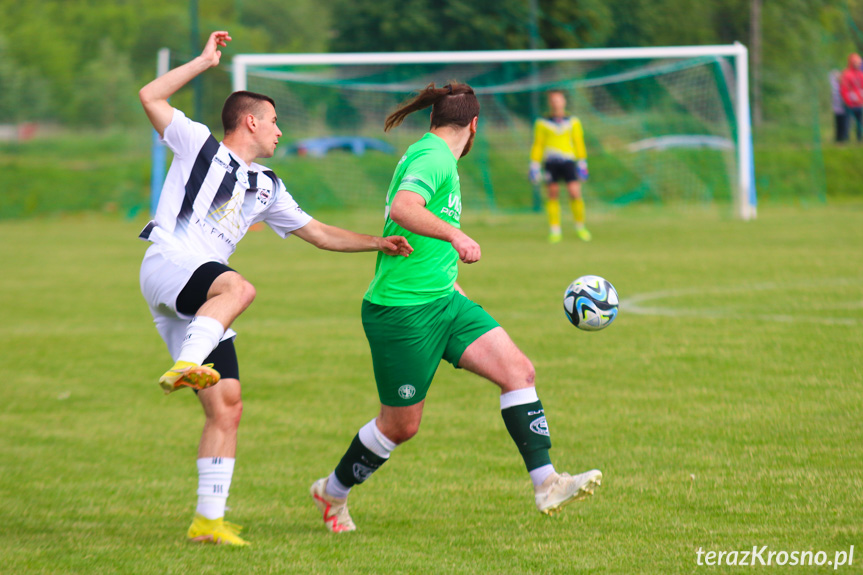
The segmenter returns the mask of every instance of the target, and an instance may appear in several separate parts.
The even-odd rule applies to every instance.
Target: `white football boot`
[[[333,498],[326,493],[326,487],[329,477],[325,477],[318,480],[310,487],[310,493],[316,505],[323,515],[323,520],[329,531],[335,533],[355,531],[356,527],[349,514],[346,502],[346,498],[342,499]]]
[[[557,512],[564,506],[574,501],[582,500],[593,494],[596,487],[601,486],[602,474],[600,470],[591,470],[572,477],[567,473],[555,473],[551,475],[539,486],[535,488],[535,499],[537,507],[542,514],[551,515]]]

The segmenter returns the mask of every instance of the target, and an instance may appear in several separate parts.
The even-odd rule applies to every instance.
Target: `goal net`
[[[410,115],[402,126],[384,134],[383,121],[398,105],[431,81],[441,86],[455,79],[473,86],[481,103],[479,130],[471,155],[459,163],[465,204],[492,210],[529,210],[538,207],[538,195],[526,178],[535,117],[546,114],[545,93],[552,89],[565,91],[569,113],[580,118],[584,128],[590,173],[585,189],[586,201],[613,205],[646,202],[692,206],[724,206],[746,220],[755,216],[744,46],[738,45],[685,48],[424,53],[239,55],[233,59],[234,90],[245,89],[273,96],[283,136],[275,158],[270,162],[303,206],[311,208],[380,207],[399,156],[429,127],[428,111]]]

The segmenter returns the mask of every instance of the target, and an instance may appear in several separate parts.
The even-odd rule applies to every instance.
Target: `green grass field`
[[[138,266],[146,245],[134,239],[145,220],[93,214],[0,223],[2,346],[0,428],[0,571],[8,573],[434,573],[637,573],[750,572],[750,567],[697,567],[696,551],[732,551],[767,545],[773,551],[845,551],[855,545],[854,565],[837,571],[859,573],[863,564],[863,333],[863,204],[850,203],[812,208],[767,207],[753,223],[732,221],[706,210],[677,215],[640,208],[589,213],[594,242],[582,245],[570,233],[560,245],[547,245],[542,215],[466,215],[464,229],[483,245],[483,261],[461,269],[460,284],[500,321],[535,364],[554,444],[551,456],[559,469],[578,472],[598,466],[606,476],[596,496],[550,519],[536,512],[528,477],[500,417],[495,387],[444,363],[431,390],[421,432],[350,498],[358,532],[335,537],[326,532],[308,494],[309,484],[332,469],[358,428],[376,414],[376,394],[358,307],[374,266],[374,255],[322,253],[294,238],[284,242],[268,231],[248,235],[231,263],[258,287],[258,299],[237,324],[245,409],[228,518],[244,526],[252,547],[236,549],[189,545],[183,539],[195,507],[195,456],[203,416],[191,392],[163,396],[155,381],[170,362],[138,290]],[[602,333],[582,333],[565,322],[561,292],[572,279],[582,274],[601,274],[616,286],[623,301],[617,322]],[[376,234],[380,228],[379,214],[315,213],[323,221]],[[782,569],[795,573],[834,572],[828,565]]]

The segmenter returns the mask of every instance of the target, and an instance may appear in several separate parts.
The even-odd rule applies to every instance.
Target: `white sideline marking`
[[[796,288],[807,283],[804,281],[787,283],[767,283],[729,287],[695,288],[638,294],[621,300],[620,305],[621,312],[639,315],[714,318],[738,318],[741,314],[733,310],[696,308],[675,308],[657,307],[643,304],[654,301],[683,296],[737,293],[757,291],[772,291]],[[863,321],[855,318],[847,318],[816,316],[801,316],[786,314],[746,314],[746,318],[781,323],[814,323],[832,325],[860,325]],[[808,309],[834,310],[863,308],[863,300],[856,302],[809,307]],[[834,285],[856,285],[862,282],[858,279],[825,280]]]

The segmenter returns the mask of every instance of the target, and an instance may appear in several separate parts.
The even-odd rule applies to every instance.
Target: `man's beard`
[[[470,151],[472,147],[476,133],[477,132],[472,132],[461,153],[460,158],[465,157]]]

